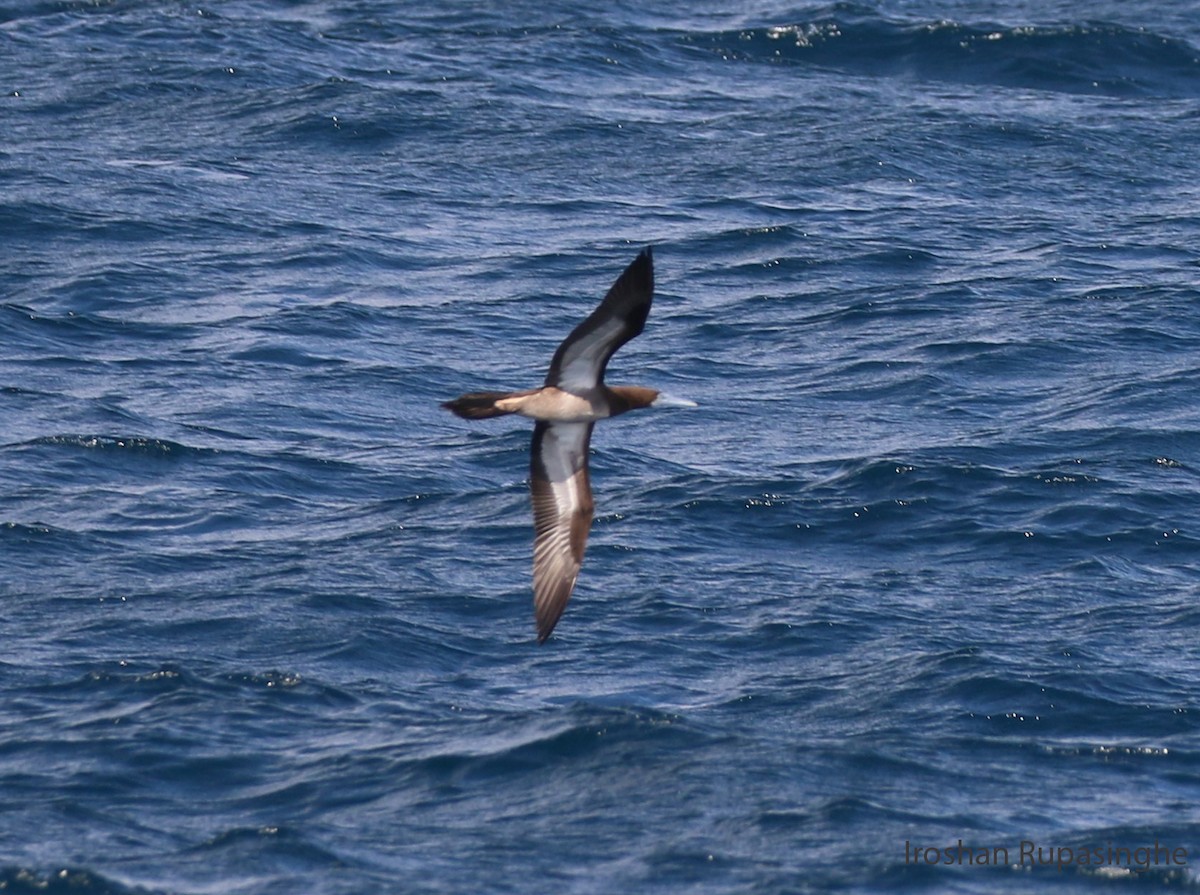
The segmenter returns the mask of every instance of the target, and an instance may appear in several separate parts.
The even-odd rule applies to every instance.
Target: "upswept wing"
[[[544,385],[575,392],[585,392],[596,387],[602,382],[606,367],[613,354],[624,344],[642,332],[651,307],[654,285],[652,251],[647,246],[614,283],[599,306],[560,344],[553,358]]]

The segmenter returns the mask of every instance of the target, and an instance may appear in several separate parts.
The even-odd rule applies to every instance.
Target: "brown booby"
[[[542,388],[516,392],[469,393],[441,405],[462,418],[479,419],[516,413],[536,420],[531,447],[530,487],[534,519],[533,590],[538,643],[545,643],[566,607],[579,573],[593,517],[594,505],[589,482],[588,461],[589,442],[595,422],[637,409],[654,406],[695,406],[693,402],[670,398],[651,388],[606,385],[603,380],[608,361],[621,346],[642,332],[653,300],[653,261],[650,247],[642,251],[611,287],[601,304],[558,345]]]

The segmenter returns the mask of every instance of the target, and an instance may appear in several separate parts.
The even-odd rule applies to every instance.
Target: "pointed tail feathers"
[[[499,409],[496,405],[497,400],[511,397],[513,393],[501,392],[483,392],[465,394],[451,401],[443,403],[442,407],[465,419],[484,419],[513,413],[515,411]]]

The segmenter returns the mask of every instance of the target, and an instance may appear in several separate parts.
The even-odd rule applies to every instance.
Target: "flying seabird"
[[[642,332],[653,300],[653,265],[651,248],[644,249],[615,282],[601,303],[556,349],[543,387],[526,391],[469,393],[441,405],[464,419],[481,419],[515,413],[536,420],[531,447],[530,488],[534,519],[533,590],[538,643],[544,643],[554,629],[572,593],[581,566],[592,521],[594,505],[589,482],[588,453],[594,422],[637,409],[654,406],[695,406],[693,402],[668,397],[653,389],[633,386],[607,386],[603,380],[607,364],[617,349]]]

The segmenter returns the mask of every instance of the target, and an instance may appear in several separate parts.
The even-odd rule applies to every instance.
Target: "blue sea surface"
[[[0,14],[0,892],[252,895],[422,893],[1116,892],[1135,887],[1200,889],[1200,3],[880,0],[874,3],[504,2],[10,0]],[[612,360],[609,382],[645,384],[699,402],[697,409],[638,412],[597,426],[590,457],[597,515],[577,592],[549,643],[536,646],[530,593],[529,422],[515,417],[469,424],[438,407],[461,392],[538,386],[556,346],[644,245],[654,246],[658,294],[645,332]]]

